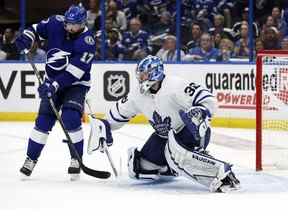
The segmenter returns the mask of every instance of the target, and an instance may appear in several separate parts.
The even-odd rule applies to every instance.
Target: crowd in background
[[[87,23],[88,28],[94,32],[97,43],[96,60],[102,60],[103,52],[101,56],[101,45],[105,44],[104,60],[138,60],[150,54],[156,55],[160,57],[165,61],[177,61],[176,49],[176,45],[178,38],[176,38],[176,0],[107,0],[105,14],[105,42],[101,43],[103,31],[101,33],[101,13],[99,0],[89,0],[89,4],[86,5],[88,18]],[[181,46],[180,55],[182,61],[196,62],[199,61],[228,61],[238,59],[248,59],[250,54],[249,43],[248,10],[248,0],[182,0],[181,7]],[[280,0],[255,0],[254,11],[253,34],[253,42],[254,48],[253,53],[254,57],[260,49],[288,50],[288,1]],[[0,35],[0,60],[24,60],[24,57],[17,50],[14,42],[17,31],[7,27]],[[34,60],[41,61],[45,60],[45,43],[35,43],[32,48]]]

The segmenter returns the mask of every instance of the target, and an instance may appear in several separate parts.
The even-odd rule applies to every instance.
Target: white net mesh
[[[264,56],[262,59],[262,74],[263,72],[262,89],[262,160],[263,168],[268,167],[279,169],[288,169],[288,57],[270,56]]]

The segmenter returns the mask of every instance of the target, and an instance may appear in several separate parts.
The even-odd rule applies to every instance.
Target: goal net
[[[256,69],[256,170],[269,169],[283,169],[288,170],[288,51],[263,51],[257,54]]]

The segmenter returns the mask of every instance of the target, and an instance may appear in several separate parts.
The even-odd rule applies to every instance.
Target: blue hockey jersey
[[[69,35],[64,28],[64,17],[59,15],[49,17],[47,20],[44,20],[39,23],[32,26],[34,30],[38,35],[40,40],[47,40],[47,53],[45,69],[47,78],[52,81],[57,81],[60,89],[72,85],[80,85],[90,88],[90,72],[92,63],[96,50],[96,44],[92,33],[85,27],[84,31],[74,38],[69,38]]]

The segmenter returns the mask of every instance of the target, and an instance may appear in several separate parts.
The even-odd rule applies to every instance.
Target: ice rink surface
[[[241,182],[242,187],[241,191],[227,194],[211,193],[205,188],[191,181],[180,177],[175,179],[165,179],[155,182],[130,180],[127,175],[127,149],[132,146],[141,146],[153,131],[149,125],[127,125],[114,133],[114,144],[110,151],[117,168],[121,175],[116,180],[113,176],[107,180],[101,180],[90,177],[82,173],[80,181],[71,182],[67,174],[67,168],[70,162],[67,144],[60,142],[65,137],[58,124],[53,130],[30,179],[25,181],[20,180],[19,169],[23,164],[25,157],[27,142],[33,123],[7,122],[0,122],[0,216],[15,215],[19,216],[26,215],[88,215],[106,215],[132,215],[136,216],[141,215],[192,215],[243,215],[287,215],[288,191],[288,172],[284,170],[256,172],[254,171],[255,161],[255,149],[254,144],[255,137],[254,130],[213,128],[214,135],[208,148],[213,156],[233,163],[235,172]],[[107,170],[112,172],[105,154],[98,152],[88,156],[85,151],[83,160],[86,166],[94,169]],[[87,139],[90,130],[89,125],[84,124],[84,134]]]

